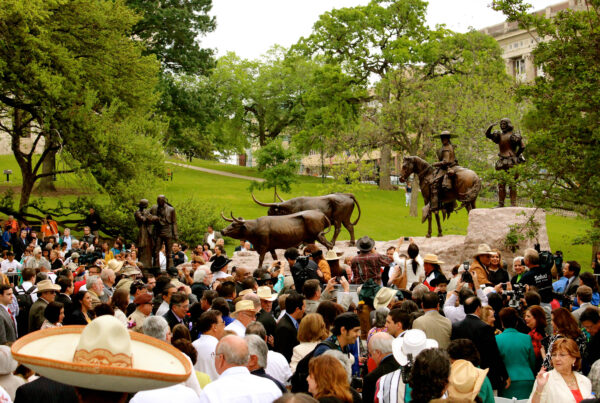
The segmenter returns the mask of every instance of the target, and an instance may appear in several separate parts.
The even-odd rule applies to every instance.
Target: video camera
[[[509,298],[508,307],[514,308],[518,310],[522,309],[522,304],[521,300],[524,298],[524,294],[526,289],[524,284],[512,284],[512,290],[503,290],[503,295],[507,295]]]

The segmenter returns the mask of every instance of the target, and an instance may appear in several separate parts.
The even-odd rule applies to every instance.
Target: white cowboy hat
[[[392,349],[393,355],[397,362],[402,366],[408,365],[409,360],[414,361],[417,355],[423,350],[430,348],[438,348],[438,342],[433,339],[427,339],[426,335],[422,330],[416,329],[406,330],[403,336],[395,338],[392,343]]]
[[[328,250],[324,257],[324,259],[329,261],[338,260],[342,258],[343,257],[343,253],[339,252],[335,252],[334,250]]]
[[[164,388],[185,381],[189,376],[192,370],[191,362],[178,350],[169,344],[149,336],[127,330],[118,319],[109,315],[103,315],[84,326],[67,326],[45,329],[28,334],[18,339],[11,347],[14,359],[43,376],[55,381],[74,386],[97,390],[132,393],[137,391]]]
[[[397,291],[391,288],[385,287],[381,287],[378,291],[374,299],[373,304],[374,308],[377,309],[381,307],[387,307],[392,300],[393,300],[396,295]]]
[[[231,315],[231,316],[235,316],[236,315],[242,311],[251,311],[256,312],[256,310],[254,307],[254,302],[250,300],[240,300],[242,301],[238,301],[235,305],[235,310]]]
[[[272,301],[276,300],[277,299],[277,295],[271,293],[271,288],[268,286],[260,286],[262,287],[258,287],[257,292],[258,297],[263,300]]]
[[[476,257],[480,255],[485,254],[490,255],[496,253],[492,251],[492,250],[488,244],[486,244],[484,243],[479,245],[477,251],[473,256]]]
[[[253,289],[245,289],[241,291],[238,294],[238,296],[243,297],[245,295],[254,293]]]
[[[439,264],[444,264],[445,262],[438,260],[438,256],[434,254],[426,254],[423,260],[425,264],[426,263],[435,264],[441,265]]]
[[[124,261],[119,261],[115,259],[112,259],[107,262],[106,266],[111,269],[116,273],[118,273],[121,269],[124,264]]]
[[[450,377],[449,376],[448,394],[450,398],[461,399],[466,399],[472,402],[478,394],[489,370],[476,368],[471,362],[461,359],[459,359],[452,363]]]
[[[38,283],[37,284],[37,288],[36,293],[41,293],[49,291],[56,291],[56,292],[60,291],[61,287],[58,285],[53,284],[51,280],[43,280]]]

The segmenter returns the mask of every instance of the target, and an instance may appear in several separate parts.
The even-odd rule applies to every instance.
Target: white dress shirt
[[[5,274],[8,272],[15,273],[21,270],[22,266],[19,262],[13,259],[11,263],[7,258],[0,263],[0,268],[1,272]]]
[[[216,381],[212,382],[205,386],[199,400],[202,403],[271,403],[282,395],[278,387],[269,379],[256,376],[251,374],[246,367],[237,366],[225,370]]]
[[[215,368],[215,359],[214,354],[218,343],[218,339],[210,335],[203,334],[196,340],[192,343],[197,352],[197,361],[194,366],[195,370],[205,373],[210,377],[211,381],[218,380],[219,376]]]
[[[23,290],[27,291],[34,285],[32,282],[28,281],[24,281],[19,288],[22,287],[23,289]],[[34,302],[38,299],[38,295],[35,291],[30,294],[30,295],[32,299],[32,302]]]
[[[456,293],[453,293],[450,297],[446,299],[443,309],[444,314],[453,324],[462,321],[466,316],[463,305],[454,306],[458,297]],[[482,303],[482,307],[488,305],[487,298],[481,289],[476,290],[477,297],[479,297]]]
[[[235,319],[235,320],[225,327],[225,330],[233,331],[240,337],[244,338],[245,336],[246,328],[239,320]]]
[[[266,374],[271,376],[280,382],[285,385],[293,373],[292,373],[290,365],[282,354],[269,349],[267,357],[267,366],[265,369]]]
[[[155,312],[155,316],[162,316],[166,314],[169,310],[170,309],[169,304],[165,301],[163,300],[159,306],[156,313]]]
[[[177,384],[169,387],[144,391],[137,392],[130,401],[130,403],[162,403],[166,402],[189,403],[198,403],[198,395],[190,388],[181,384]]]

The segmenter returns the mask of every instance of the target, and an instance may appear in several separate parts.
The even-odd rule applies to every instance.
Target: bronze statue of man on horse
[[[422,221],[428,220],[428,230],[427,237],[431,236],[431,230],[432,213],[435,214],[438,230],[438,236],[443,236],[439,216],[440,209],[444,219],[448,217],[452,211],[456,210],[458,200],[468,212],[475,207],[476,200],[481,187],[481,181],[477,174],[473,171],[459,166],[454,151],[454,146],[450,140],[453,134],[444,130],[439,136],[442,142],[442,147],[437,151],[438,161],[432,165],[417,156],[405,156],[399,179],[404,183],[413,172],[418,176],[421,190],[425,204],[422,213]]]

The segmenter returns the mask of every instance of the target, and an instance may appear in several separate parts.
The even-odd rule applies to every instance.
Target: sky
[[[203,47],[213,48],[217,50],[217,57],[232,51],[242,58],[257,59],[275,44],[287,47],[297,42],[300,37],[310,35],[313,25],[321,14],[335,8],[350,7],[367,4],[369,0],[213,0],[213,7],[210,14],[216,17],[217,27],[215,31],[199,39]],[[445,24],[448,28],[458,32],[466,32],[471,27],[479,29],[505,21],[501,13],[493,11],[489,6],[492,0],[429,0],[427,23],[432,27],[438,24]],[[562,0],[529,0],[535,11],[560,2]]]

